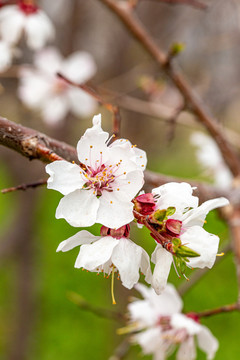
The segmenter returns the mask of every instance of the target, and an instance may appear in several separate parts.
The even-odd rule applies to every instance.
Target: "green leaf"
[[[166,212],[166,216],[170,216],[174,214],[176,210],[176,208],[174,207],[168,207]]]

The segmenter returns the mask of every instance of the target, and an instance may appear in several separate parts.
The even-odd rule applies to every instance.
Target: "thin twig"
[[[154,0],[161,3],[166,3],[170,5],[185,5],[189,6],[202,10],[206,10],[208,7],[208,5],[202,2],[195,0]]]
[[[67,295],[68,299],[82,309],[90,312],[93,313],[98,316],[101,317],[117,321],[118,322],[122,322],[126,320],[124,314],[114,311],[111,310],[98,307],[89,303],[80,295],[74,292],[69,292]]]
[[[113,114],[113,132],[115,136],[115,138],[118,138],[120,134],[120,129],[121,119],[119,109],[118,107],[102,99],[100,95],[98,94],[96,90],[89,86],[85,84],[79,84],[72,81],[60,73],[57,73],[57,76],[63,80],[68,83],[68,84],[81,89],[85,92],[91,96],[96,100],[109,111]]]
[[[46,185],[47,181],[48,180],[40,180],[33,183],[23,184],[14,187],[6,188],[1,190],[1,194],[2,192],[3,194],[20,190],[22,190],[24,191],[30,188],[35,188],[44,185]]]
[[[111,360],[120,360],[124,359],[127,355],[129,351],[130,347],[130,343],[128,339],[129,338],[125,338],[115,350],[113,355],[108,359]]]
[[[177,72],[173,64],[162,50],[158,46],[149,33],[133,12],[128,11],[119,5],[116,1],[108,0],[97,0],[110,9],[119,19],[132,35],[149,54],[172,81],[182,94],[186,102],[198,119],[205,127],[212,136],[218,145],[224,159],[229,168],[234,176],[240,176],[240,163],[236,153],[225,137],[220,125],[209,113],[205,108],[201,101],[192,89],[183,76],[179,71]]]
[[[204,317],[210,317],[210,316],[219,314],[229,312],[236,311],[240,311],[240,307],[239,303],[233,303],[235,304],[231,304],[223,306],[213,309],[207,310],[200,312],[195,313],[199,318]]]

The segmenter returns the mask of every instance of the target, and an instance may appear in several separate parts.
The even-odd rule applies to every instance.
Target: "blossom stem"
[[[214,315],[220,314],[222,313],[236,311],[240,311],[240,305],[237,303],[233,303],[235,304],[231,304],[220,307],[213,309],[204,311],[197,313],[195,313],[199,318],[204,317],[208,317]]]
[[[111,290],[112,302],[114,306],[116,303],[114,295],[114,279],[115,267],[113,264],[112,271],[111,286]]]

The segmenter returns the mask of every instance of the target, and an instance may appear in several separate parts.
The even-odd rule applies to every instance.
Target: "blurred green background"
[[[0,359],[15,360],[78,360],[108,360],[123,339],[115,331],[122,325],[108,319],[101,318],[80,309],[67,298],[67,293],[72,290],[84,297],[90,304],[117,311],[125,312],[129,296],[137,295],[136,290],[128,291],[117,281],[115,285],[116,307],[111,304],[110,280],[85,271],[74,269],[78,248],[66,253],[55,253],[58,244],[78,231],[64,221],[55,219],[55,210],[62,195],[44,187],[22,192],[1,195],[0,208],[0,268]],[[238,16],[239,6],[234,0],[228,2],[216,0],[207,2],[210,6],[206,13],[189,7],[173,7],[153,1],[142,2],[137,10],[139,16],[165,51],[176,41],[186,42],[186,49],[179,59],[186,75],[205,102],[228,128],[239,131],[240,78],[239,63],[239,44],[240,28]],[[56,16],[48,0],[40,2],[53,19],[57,28],[56,44],[65,55],[79,49],[92,52],[99,70],[92,82],[117,93],[130,95],[144,101],[173,106],[178,104],[176,92],[161,72],[117,22],[115,18],[94,0],[86,2],[79,0],[68,2],[69,9],[60,16]],[[138,108],[133,112],[121,107],[121,135],[148,152],[148,169],[166,174],[185,178],[211,181],[202,171],[196,160],[195,151],[189,140],[192,128],[200,128],[186,112],[181,113],[176,123],[165,124],[160,116],[148,116]],[[209,272],[184,295],[184,311],[200,311],[235,302],[238,291],[235,265],[232,253],[227,253]],[[42,123],[39,114],[30,112],[20,104],[16,97],[17,79],[10,75],[2,76],[1,81],[3,89],[0,99],[1,110],[0,115],[34,128],[67,142],[74,146],[87,127],[91,127],[91,117],[79,120],[69,115],[63,125],[53,128]],[[45,178],[44,165],[35,161],[31,162],[10,150],[2,148],[0,163],[0,189]],[[238,335],[240,331],[240,314],[235,312],[212,317],[202,320],[219,340],[220,346],[216,356],[216,360],[239,359]],[[215,211],[207,217],[206,229],[220,237],[222,246],[231,240],[228,228]],[[147,230],[139,230],[133,225],[131,231],[131,238],[151,253],[155,245]],[[161,85],[154,93],[140,85],[144,74]],[[125,359],[152,358],[142,355],[139,347],[133,345]],[[112,133],[111,115],[99,107],[103,117],[103,128]],[[172,268],[169,280],[177,286],[181,283]],[[31,62],[32,55],[26,51],[24,58],[25,62]],[[189,122],[191,128],[178,125],[178,120]],[[99,225],[87,229],[97,235],[99,231]],[[199,352],[197,359],[205,359],[205,355]]]

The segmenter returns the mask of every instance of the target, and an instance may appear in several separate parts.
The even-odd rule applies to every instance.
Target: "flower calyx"
[[[105,226],[102,226],[100,232],[101,236],[110,236],[117,239],[125,238],[129,238],[130,232],[130,225],[128,224],[116,229],[112,229]]]
[[[20,0],[18,4],[19,7],[21,11],[25,13],[25,15],[30,15],[36,13],[38,10],[39,9],[37,5],[35,5],[33,0]]]

